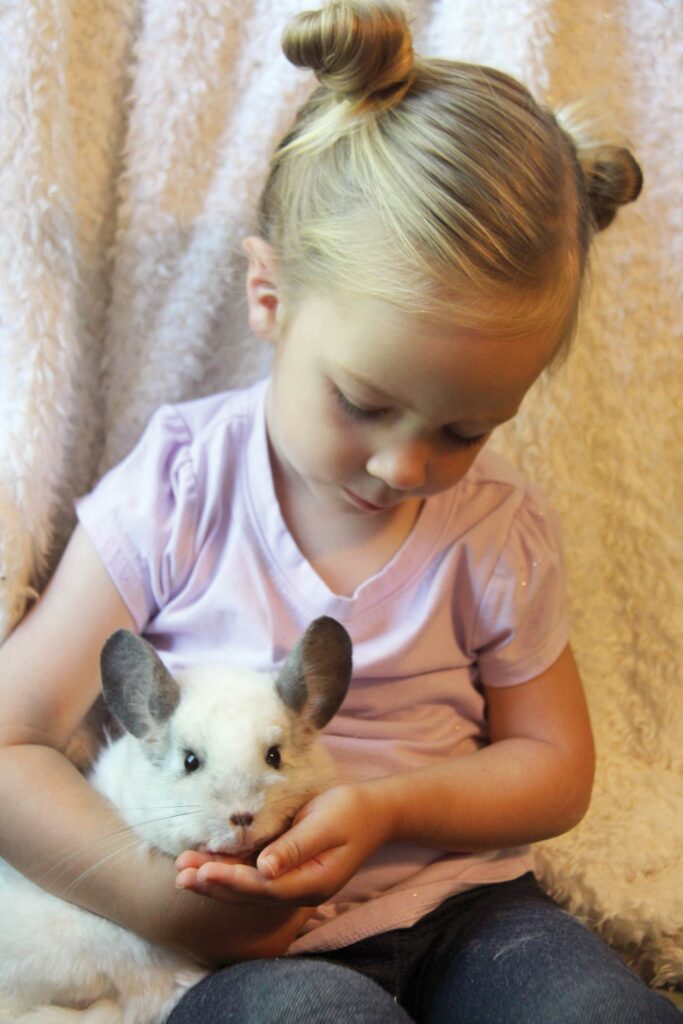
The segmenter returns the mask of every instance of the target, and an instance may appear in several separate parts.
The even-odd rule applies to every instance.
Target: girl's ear
[[[277,263],[274,252],[270,244],[260,237],[253,236],[244,239],[243,248],[248,258],[247,283],[247,296],[250,328],[258,337],[271,342],[276,341],[279,309],[282,300],[279,283]]]

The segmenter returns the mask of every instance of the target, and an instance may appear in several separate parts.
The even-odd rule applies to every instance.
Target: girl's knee
[[[610,947],[571,916],[545,901],[508,906],[468,934],[466,942],[434,963],[428,991],[424,991],[419,1019],[432,1024],[602,1024],[680,1024],[682,1018],[672,1003],[647,988]]]
[[[187,994],[170,1017],[168,1024],[299,1024],[303,1019],[309,1024],[340,1024],[349,1020],[363,1024],[409,1024],[409,1019],[388,994],[372,981],[357,972],[329,962],[285,957],[278,959],[247,962],[224,969],[208,977]]]
[[[651,990],[634,975],[616,973],[608,976],[595,974],[578,980],[574,977],[568,978],[566,983],[548,987],[545,993],[537,993],[533,1015],[525,1017],[525,1024],[545,1024],[548,1020],[561,1024],[681,1024],[681,1015],[671,1002]]]

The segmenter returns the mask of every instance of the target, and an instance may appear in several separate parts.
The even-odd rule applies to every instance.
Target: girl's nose
[[[429,457],[429,444],[420,440],[406,440],[383,448],[373,454],[366,464],[366,471],[372,476],[380,480],[394,490],[411,490],[424,485],[427,481]]]

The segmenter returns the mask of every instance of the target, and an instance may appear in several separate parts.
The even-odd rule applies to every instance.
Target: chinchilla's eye
[[[192,750],[186,750],[184,758],[184,767],[187,774],[191,773],[197,770],[201,766],[201,762],[198,756]]]
[[[280,748],[277,746],[273,746],[268,749],[265,760],[267,764],[275,769],[279,769],[281,765],[281,757]]]

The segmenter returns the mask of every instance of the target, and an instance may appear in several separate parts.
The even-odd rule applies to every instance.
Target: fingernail
[[[277,877],[279,866],[277,859],[274,855],[270,854],[259,858],[258,867],[261,873],[273,878]]]

